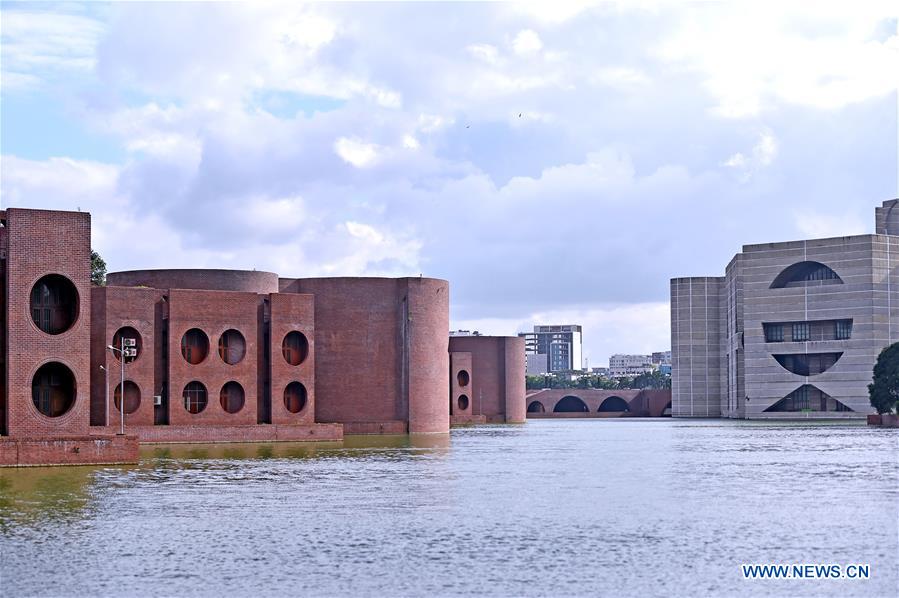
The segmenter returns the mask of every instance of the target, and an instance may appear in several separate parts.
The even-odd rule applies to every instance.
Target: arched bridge
[[[573,389],[546,389],[542,390],[529,391],[526,398],[527,410],[527,417],[534,418],[611,417],[657,417],[670,416],[671,391],[667,389],[625,390]]]

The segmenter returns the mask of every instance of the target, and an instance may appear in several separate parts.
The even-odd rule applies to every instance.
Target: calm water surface
[[[450,437],[421,439],[356,437],[331,445],[262,445],[149,448],[138,467],[0,469],[0,594],[6,596],[56,595],[337,596],[413,596],[490,595],[594,596],[773,595],[898,596],[899,431],[844,425],[738,423],[722,421],[592,421],[537,420],[522,426],[482,427],[454,430]],[[870,563],[871,580],[749,581],[742,579],[740,563]]]

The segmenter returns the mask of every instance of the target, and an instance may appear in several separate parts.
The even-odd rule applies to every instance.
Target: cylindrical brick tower
[[[447,399],[449,393],[447,340],[448,320],[448,282],[441,280],[423,278],[318,278],[314,279],[281,279],[281,292],[314,294],[316,359],[315,363],[316,421],[344,423],[345,433],[400,433],[449,432],[449,417]]]

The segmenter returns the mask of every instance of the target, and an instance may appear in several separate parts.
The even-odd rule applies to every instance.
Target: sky
[[[560,1],[539,3],[228,3],[1,3],[0,8],[0,206],[91,211],[93,244],[113,270],[189,267],[271,270],[285,276],[431,276],[451,281],[451,328],[512,335],[538,324],[582,324],[589,366],[604,366],[612,353],[646,353],[670,348],[669,278],[719,274],[743,244],[873,232],[873,208],[897,192],[897,79],[899,72],[897,9],[889,2],[584,3]]]

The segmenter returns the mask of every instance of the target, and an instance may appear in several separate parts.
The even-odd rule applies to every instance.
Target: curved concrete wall
[[[145,287],[167,289],[213,290],[250,292],[262,294],[275,293],[280,289],[278,275],[270,272],[258,271],[211,269],[151,269],[116,272],[107,274],[107,285],[122,287]]]
[[[449,417],[447,399],[449,393],[447,340],[448,318],[448,282],[441,280],[422,278],[319,278],[315,279],[281,279],[280,292],[307,293],[315,295],[314,308],[316,353],[315,368],[316,401],[315,406],[316,421],[345,423],[349,434],[355,430],[374,431],[404,429],[412,433],[427,432],[449,432]]]

